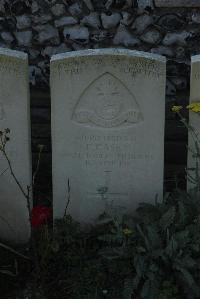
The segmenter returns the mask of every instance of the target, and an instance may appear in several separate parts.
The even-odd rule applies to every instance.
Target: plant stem
[[[10,161],[5,150],[5,148],[3,148],[2,151],[7,161],[11,174],[13,177],[16,183],[24,196],[28,201],[28,196],[25,192],[23,188],[17,178],[14,172]]]

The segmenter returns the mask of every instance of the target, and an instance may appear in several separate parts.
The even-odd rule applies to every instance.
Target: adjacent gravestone
[[[53,187],[54,217],[58,218],[63,216],[67,200],[67,181],[70,181],[71,190],[68,211],[75,219],[83,223],[92,222],[106,209],[127,212],[134,210],[141,201],[155,202],[156,193],[161,199],[163,190],[164,124],[165,90],[165,58],[157,55],[122,49],[101,49],[99,50],[88,50],[56,55],[52,57],[51,64],[52,127],[53,173]]]
[[[191,57],[191,70],[190,89],[190,103],[200,102],[200,55],[196,55]],[[196,137],[193,138],[192,134],[189,131],[188,138],[188,168],[196,168],[196,159],[193,157],[194,153],[197,153],[196,146],[195,148],[195,143]],[[200,134],[200,122],[199,113],[196,113],[191,111],[189,114],[189,121],[191,125],[195,131],[195,134]],[[195,182],[191,179],[195,177],[195,171],[190,170],[190,172],[188,169],[188,174],[193,177],[188,177],[187,188],[189,190],[195,188],[196,186]],[[199,146],[200,144],[200,140],[198,136],[199,142]],[[198,163],[199,163],[199,158],[197,159]]]
[[[27,185],[31,185],[31,166],[30,143],[30,123],[29,102],[28,63],[27,54],[21,52],[4,49],[0,49],[0,130],[2,131],[7,128],[10,128],[10,140],[6,146],[6,151],[11,163],[14,172],[18,180],[25,190],[26,191]],[[10,241],[20,243],[28,241],[30,233],[29,219],[26,200],[19,189],[11,174],[4,156],[0,153],[0,170],[1,174],[0,179],[0,240]]]
[[[158,7],[200,7],[200,0],[155,0],[155,5]]]

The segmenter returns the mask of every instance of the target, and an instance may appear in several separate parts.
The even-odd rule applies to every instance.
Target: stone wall
[[[93,48],[114,47],[127,48],[161,54],[167,57],[166,117],[166,150],[165,158],[166,166],[165,171],[166,185],[169,190],[174,184],[174,177],[179,175],[182,180],[184,176],[184,166],[186,162],[186,147],[187,133],[182,127],[177,127],[178,121],[170,111],[171,104],[187,104],[189,93],[190,55],[200,54],[200,45],[199,41],[200,33],[200,9],[196,8],[193,0],[193,7],[184,8],[180,7],[158,7],[163,1],[141,0],[54,0],[0,0],[0,46],[24,51],[29,54],[30,68],[31,102],[33,165],[35,163],[38,149],[37,145],[43,143],[45,147],[38,178],[40,184],[38,188],[45,198],[45,194],[50,195],[51,185],[51,161],[50,116],[49,75],[49,63],[51,55],[62,52]]]

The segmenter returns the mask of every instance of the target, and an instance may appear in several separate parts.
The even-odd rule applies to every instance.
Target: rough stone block
[[[158,7],[200,7],[200,0],[155,0],[155,5]]]

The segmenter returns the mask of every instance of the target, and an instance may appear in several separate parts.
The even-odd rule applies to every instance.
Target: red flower
[[[52,218],[52,209],[48,207],[40,205],[33,207],[32,211],[31,212],[31,224],[33,228],[37,228],[41,226],[41,225],[45,223],[50,219]]]

